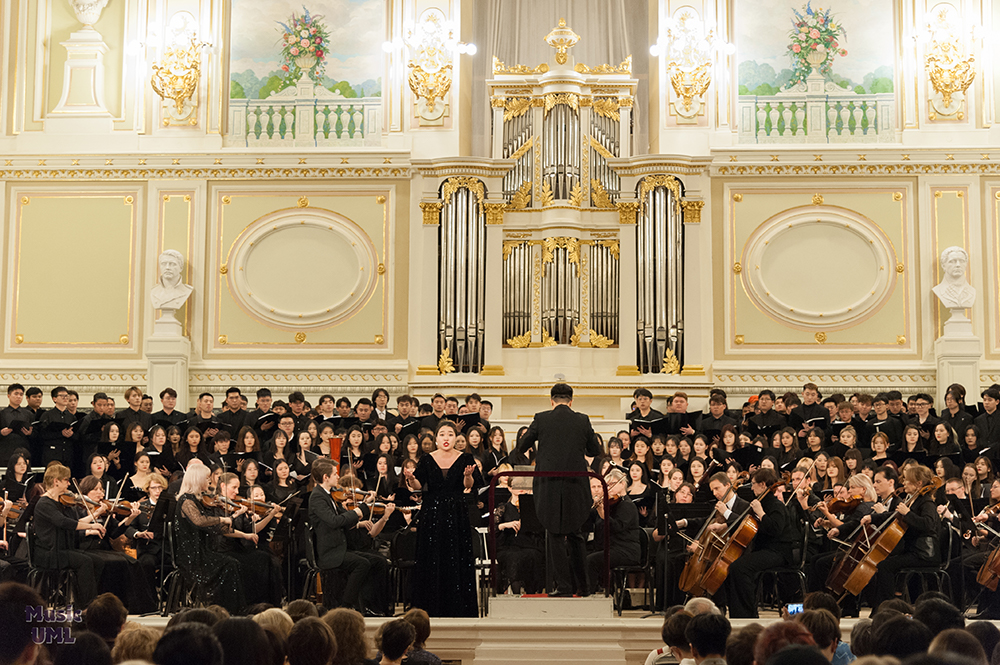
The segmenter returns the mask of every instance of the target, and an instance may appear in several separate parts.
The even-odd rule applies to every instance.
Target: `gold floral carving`
[[[453,177],[446,180],[442,189],[442,194],[445,204],[450,203],[451,195],[460,188],[465,188],[473,191],[476,195],[478,203],[482,204],[485,197],[484,187],[482,181],[476,178],[463,176],[461,177]]]
[[[173,100],[177,117],[182,117],[190,114],[190,108],[186,114],[184,108],[192,99],[199,85],[202,50],[206,43],[198,41],[196,37],[191,37],[190,44],[185,46],[177,45],[166,48],[161,61],[152,65],[151,88],[164,100]],[[164,118],[164,124],[168,124],[170,119]],[[193,102],[189,106],[197,106]]]
[[[587,326],[583,323],[574,325],[574,332],[570,338],[570,345],[577,348],[580,344],[580,340],[583,334],[587,332]]]
[[[531,201],[531,191],[532,185],[531,181],[525,181],[512,196],[510,206],[512,210],[521,210],[527,208]]]
[[[824,203],[824,199],[823,194],[817,193],[812,196],[811,202],[815,206],[821,205]]]
[[[672,350],[668,348],[665,353],[663,360],[663,366],[660,373],[673,375],[680,374],[681,368],[680,362]]]
[[[620,116],[618,98],[598,97],[593,99],[592,105],[594,112],[603,117],[610,118],[617,122],[620,121]]]
[[[435,71],[425,71],[418,62],[411,61],[407,64],[410,69],[407,80],[413,94],[417,97],[425,100],[428,112],[433,113],[436,108],[438,99],[443,100],[450,90],[452,82],[452,73],[453,65],[449,63],[445,64],[439,69]]]
[[[307,337],[306,333],[302,332],[297,332],[294,336],[294,340],[297,344],[301,344],[305,342]]]
[[[545,182],[542,188],[541,194],[542,206],[543,208],[548,207],[554,204],[554,196],[549,182]]]
[[[685,223],[692,224],[700,224],[701,220],[701,212],[704,206],[704,201],[696,200],[683,200],[681,204]]]
[[[592,136],[588,136],[589,142],[592,148],[600,155],[606,159],[613,159],[617,157],[612,153],[602,144],[598,140]]]
[[[505,104],[505,97],[492,97],[491,100],[491,108],[504,108]]]
[[[733,268],[733,272],[739,275],[742,271],[742,266],[740,262],[735,262]]]
[[[226,345],[228,342],[228,336],[223,334],[224,335],[219,335],[218,339],[218,343],[221,345]]]
[[[576,238],[563,236],[553,237],[544,238],[542,242],[542,263],[551,263],[554,258],[554,251],[557,247],[567,249],[568,261],[573,264],[579,266],[580,256],[580,240]]]
[[[640,205],[638,201],[619,201],[617,204],[617,208],[619,212],[619,223],[622,225],[632,225],[636,224],[636,215]]]
[[[526,348],[529,346],[531,338],[531,331],[529,330],[521,335],[505,340],[509,346],[513,348]]]
[[[506,204],[502,202],[487,202],[483,204],[485,216],[485,223],[488,225],[502,225],[503,223],[504,212],[506,208]]]
[[[380,275],[384,275],[386,271],[386,268],[384,263],[379,263],[377,267],[377,273]]]
[[[827,339],[827,334],[824,332],[817,332],[814,336],[817,343],[822,344],[826,343]]]
[[[532,148],[534,141],[534,137],[531,137],[519,148],[509,157],[509,159],[516,161],[522,157],[526,152]]]
[[[505,100],[503,107],[505,111],[503,119],[505,123],[514,118],[519,117],[528,111],[532,104],[532,100],[529,96],[525,98],[510,98]]]
[[[384,336],[382,335],[375,335],[374,338],[374,342],[376,345],[380,345],[384,344]]]
[[[608,64],[603,64],[592,68],[582,63],[575,64],[574,71],[582,74],[599,75],[607,75],[622,74],[631,75],[632,56],[630,54],[620,65],[616,66]]]
[[[744,344],[745,339],[743,335],[736,335],[734,341],[736,345],[740,345]]]
[[[568,59],[567,53],[569,48],[573,47],[579,40],[580,36],[567,27],[565,19],[561,18],[557,27],[552,30],[545,38],[546,43],[557,51],[556,56],[556,62],[561,65],[566,63]]]
[[[897,335],[896,341],[898,345],[905,345],[906,343],[906,337],[903,335]]]
[[[224,263],[219,269],[220,274],[225,275],[228,273],[228,266]]]
[[[679,180],[671,175],[655,175],[648,176],[641,181],[639,193],[639,200],[644,201],[649,193],[654,189],[658,187],[666,187],[674,194],[675,202],[679,203],[681,195]]]
[[[618,239],[607,239],[605,240],[601,240],[597,243],[609,249],[609,254],[616,260],[620,260],[620,243]]]
[[[583,202],[583,193],[581,185],[578,181],[570,190],[569,204],[574,207],[580,207]]]
[[[422,221],[423,225],[438,225],[440,220],[440,214],[443,204],[439,201],[421,201],[419,205],[422,212]]]
[[[544,95],[544,113],[547,116],[551,109],[558,105],[568,105],[575,111],[579,111],[579,96],[574,93],[552,93]]]
[[[590,341],[593,346],[599,348],[608,348],[614,344],[613,340],[597,333],[592,328],[590,331]]]
[[[301,208],[309,207],[309,200],[307,197],[303,196],[299,198],[297,202],[297,206]]]
[[[494,55],[493,57],[493,74],[499,74],[522,75],[543,74],[549,72],[549,67],[547,63],[543,63],[533,68],[525,65],[516,65],[508,67]]]
[[[532,337],[540,335],[541,292],[541,279],[542,273],[541,252],[534,252],[532,283]]]
[[[933,89],[942,96],[942,107],[937,110],[950,109],[952,105],[952,96],[958,93],[964,93],[973,82],[976,75],[974,54],[966,52],[957,30],[953,31],[948,29],[950,23],[947,10],[941,8],[935,19],[935,27],[941,28],[940,32],[949,36],[945,39],[934,39],[928,46],[925,61],[925,68]],[[963,114],[959,113],[960,120]]]
[[[445,348],[440,354],[437,365],[439,373],[443,375],[455,372],[455,367],[451,358],[449,349]]]
[[[552,347],[558,345],[555,339],[551,337],[547,330],[543,330],[541,334],[541,347]]]
[[[615,208],[615,205],[607,193],[602,183],[596,179],[592,179],[591,181],[593,205],[598,208],[609,209]]]
[[[672,87],[676,95],[681,98],[685,113],[690,113],[695,98],[703,96],[711,83],[711,72],[712,62],[708,60],[692,70],[688,70],[680,67],[672,67],[670,78]]]

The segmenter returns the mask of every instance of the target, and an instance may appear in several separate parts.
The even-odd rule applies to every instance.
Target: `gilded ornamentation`
[[[955,8],[942,3],[936,11],[934,18],[928,22],[925,31],[929,39],[925,56],[925,69],[935,93],[929,101],[932,109],[943,116],[956,116],[961,120],[964,116],[962,109],[966,91],[974,80],[976,75],[974,55],[970,52],[972,44],[962,33],[962,21]]]
[[[583,202],[583,193],[581,185],[578,181],[570,190],[570,196],[568,200],[569,204],[574,207],[580,207]]]
[[[407,64],[409,71],[407,79],[410,88],[417,100],[417,114],[420,119],[431,121],[439,119],[444,115],[446,106],[444,102],[452,86],[453,59],[457,44],[454,38],[454,30],[440,9],[428,8],[420,16],[417,24],[407,29],[404,40],[412,57]]]
[[[30,198],[27,196],[23,196],[20,201],[22,206],[26,206],[30,204]]]
[[[904,265],[901,263],[897,263],[896,268],[896,272],[900,274],[904,272]]]
[[[665,35],[667,42],[666,46],[656,48],[663,51],[672,89],[677,99],[671,103],[672,110],[683,118],[690,120],[700,113],[702,105],[702,98],[712,81],[713,52],[719,45],[713,29],[706,29],[696,12],[691,7],[685,7],[677,12],[666,28]]]
[[[385,204],[387,200],[387,196],[385,196],[380,195],[376,197],[376,203],[380,205]]]
[[[525,181],[512,196],[510,206],[512,210],[521,210],[527,208],[531,202],[531,191],[532,185],[531,181]]]
[[[386,271],[386,268],[384,263],[379,263],[377,267],[377,274],[380,275],[384,275]]]
[[[597,333],[592,329],[590,331],[590,341],[591,345],[597,348],[608,348],[614,344],[614,340]]]
[[[640,203],[637,201],[620,201],[616,203],[619,214],[619,223],[622,225],[632,225],[636,224],[636,217]]]
[[[826,343],[827,339],[827,334],[824,332],[817,332],[814,336],[817,343],[822,344]]]
[[[449,63],[443,66],[440,70],[432,72],[425,71],[419,64],[411,61],[407,64],[410,70],[408,76],[408,83],[414,95],[425,102],[428,113],[435,113],[438,99],[443,100],[450,90],[452,79],[452,71],[453,65]]]
[[[544,96],[544,110],[546,117],[551,109],[558,105],[568,105],[575,111],[579,111],[579,96],[574,93],[551,93]]]
[[[526,152],[532,148],[534,140],[534,137],[531,137],[519,148],[508,158],[512,160],[516,161],[522,157]]]
[[[523,75],[542,74],[549,72],[549,67],[547,63],[543,63],[533,68],[523,65],[516,65],[508,67],[494,55],[493,58],[493,74]]]
[[[554,195],[552,191],[551,186],[549,182],[545,182],[542,188],[541,194],[542,208],[548,207],[554,204]]]
[[[906,343],[906,337],[903,335],[897,335],[896,340],[897,344],[900,345],[905,345]]]
[[[125,334],[122,334],[119,339],[119,343],[123,345],[127,345],[129,342],[129,336]]]
[[[585,323],[581,323],[574,326],[574,332],[570,338],[570,345],[577,348],[580,344],[581,337],[587,332],[587,327]]]
[[[528,331],[522,334],[506,340],[506,343],[513,348],[526,348],[529,346],[531,339],[531,331]]]
[[[124,199],[124,204],[127,205],[132,205],[134,202],[134,197],[130,196],[126,196]]]
[[[616,66],[608,64],[603,64],[592,68],[582,63],[575,64],[574,70],[578,73],[593,75],[613,75],[618,74],[631,75],[632,56],[630,54],[620,65]]]
[[[612,153],[598,140],[592,136],[588,136],[590,146],[600,155],[606,159],[613,159],[617,157]]]
[[[525,243],[525,240],[504,240],[502,244],[502,252],[504,261],[508,260],[512,253],[514,248],[519,246]]]
[[[297,344],[301,344],[305,342],[307,337],[306,333],[302,332],[297,332],[294,336],[294,340]]]
[[[532,99],[529,97],[513,98],[506,99],[503,105],[504,111],[504,122],[507,122],[514,118],[519,117],[528,111],[532,105]]]
[[[228,273],[228,266],[224,263],[219,269],[220,274],[225,275]]]
[[[162,120],[165,125],[170,124],[171,120],[188,122],[193,125],[197,123],[195,112],[197,105],[194,99],[200,80],[201,50],[207,44],[198,40],[196,36],[192,36],[188,45],[177,44],[166,47],[161,61],[152,65],[151,87],[164,101],[171,100],[174,104],[173,112]]]
[[[893,192],[892,196],[893,200],[897,202],[902,201],[904,195],[900,192]]]
[[[607,193],[602,183],[596,179],[591,179],[592,195],[593,206],[597,208],[610,209],[615,208],[615,205]]]
[[[455,367],[451,358],[449,349],[445,348],[441,353],[438,360],[437,366],[440,374],[443,375],[455,372]]]
[[[542,272],[541,253],[537,251],[534,254],[532,284],[532,338],[540,334],[541,296],[541,280]]]
[[[824,198],[822,194],[817,193],[812,196],[811,202],[815,206],[822,205],[824,202]]]
[[[16,344],[22,344],[24,341],[24,336],[20,334],[16,334],[14,340]]]
[[[228,196],[223,196],[222,201],[223,205],[227,205],[231,203],[231,197],[227,195]]]
[[[733,194],[733,201],[738,203],[743,201],[743,195],[739,193],[735,193],[737,194]]]
[[[476,194],[477,202],[482,204],[485,197],[485,191],[482,181],[476,178],[470,177],[452,177],[445,181],[442,190],[442,195],[445,204],[450,203],[451,196],[457,190],[461,188],[465,188],[472,191]]]
[[[701,220],[701,212],[704,206],[704,201],[696,200],[684,200],[681,202],[681,206],[683,213],[684,223],[693,224],[700,224]]]
[[[301,208],[304,208],[309,206],[309,200],[307,197],[303,196],[299,198],[297,202],[297,206]]]
[[[743,335],[736,335],[734,340],[735,344],[740,345],[744,344],[745,339]]]
[[[682,117],[693,117],[697,112],[698,107],[695,107],[695,100],[705,94],[711,82],[711,62],[706,62],[691,70],[676,67],[671,69],[670,79],[672,88],[676,95],[682,100],[683,108]]]
[[[487,202],[483,204],[485,216],[485,221],[486,225],[502,225],[503,223],[504,212],[506,208],[506,204],[502,202]]]
[[[491,108],[503,108],[505,104],[505,100],[504,97],[492,97],[491,100]]]
[[[374,342],[376,345],[380,345],[384,344],[384,336],[382,335],[375,335],[374,338]]]
[[[665,352],[661,373],[673,375],[680,374],[681,368],[680,362],[672,350],[668,348]]]
[[[423,225],[439,225],[440,215],[443,204],[439,201],[421,201],[419,205],[422,212],[422,221]]]
[[[568,57],[568,49],[574,46],[579,41],[580,36],[567,27],[565,19],[560,18],[558,27],[553,29],[545,38],[546,43],[551,47],[556,49],[556,62],[561,65],[566,64]]]
[[[541,166],[541,150],[533,150],[534,158],[534,173],[535,201],[537,202],[542,200],[542,194],[541,183],[542,179],[541,175],[542,171]]]
[[[544,238],[542,242],[542,263],[551,263],[554,258],[554,249],[561,248],[567,249],[568,255],[568,261],[573,264],[579,266],[580,256],[580,240],[576,238],[563,236],[553,237]]]
[[[226,335],[219,335],[218,339],[218,343],[221,345],[226,345],[228,342],[228,336]]]
[[[558,345],[555,339],[551,337],[547,330],[542,330],[541,337],[541,347],[552,347]]]
[[[611,256],[616,260],[620,260],[620,241],[617,239],[607,239],[605,240],[601,240],[597,243],[609,249]]]
[[[671,175],[653,175],[645,178],[641,181],[639,193],[639,200],[644,202],[651,191],[658,187],[665,187],[673,193],[675,203],[676,211],[679,215],[680,209],[679,201],[681,197],[680,184],[679,180]]]

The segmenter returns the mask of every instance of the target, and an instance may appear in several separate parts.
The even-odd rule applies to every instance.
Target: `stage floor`
[[[426,648],[445,661],[467,665],[508,664],[513,662],[530,665],[564,662],[616,665],[643,665],[649,652],[664,645],[660,636],[663,619],[662,615],[649,616],[642,610],[628,610],[620,618],[609,609],[602,617],[592,616],[605,599],[571,599],[515,598],[500,598],[503,607],[497,607],[497,616],[472,619],[432,618],[432,633]],[[735,630],[754,621],[766,625],[781,618],[776,611],[764,611],[759,620],[739,619],[732,622]],[[161,617],[129,617],[130,621],[162,630],[168,619]],[[365,625],[371,638],[386,618],[368,618]],[[843,639],[849,642],[850,632],[858,619],[844,619],[841,624]]]

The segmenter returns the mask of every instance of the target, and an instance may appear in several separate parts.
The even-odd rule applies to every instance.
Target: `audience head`
[[[315,603],[304,599],[297,599],[288,603],[285,608],[285,612],[292,618],[293,622],[296,622],[302,618],[309,617],[318,617],[319,613]]]
[[[903,659],[913,654],[925,652],[929,647],[932,637],[931,631],[921,622],[906,616],[896,616],[878,625],[873,622],[872,650],[875,655],[888,655]]]
[[[172,627],[168,626],[159,640],[154,651],[152,660],[155,665],[223,665],[223,647],[211,628],[202,623],[185,622]]]
[[[859,619],[852,629],[850,636],[850,645],[852,653],[857,657],[867,656],[872,653],[872,630],[873,624],[871,619]]]
[[[318,617],[305,617],[293,625],[288,636],[288,661],[289,665],[328,665],[334,658],[338,649],[336,638],[331,628]]]
[[[126,621],[128,612],[120,599],[112,593],[103,593],[92,600],[85,611],[84,618],[87,629],[103,638],[112,647],[118,635]]]
[[[684,606],[684,611],[692,615],[705,614],[721,614],[720,610],[712,600],[702,597],[697,597],[688,601]]]
[[[222,620],[212,628],[222,647],[224,656],[224,665],[271,665],[272,659],[270,643],[263,628],[251,619],[242,617]]]
[[[13,582],[0,583],[0,624],[3,628],[0,632],[0,664],[23,662],[33,662],[40,648],[32,640],[33,622],[26,621],[26,607],[41,607],[45,605],[44,601],[36,591],[28,586]]]
[[[333,661],[335,665],[342,664],[353,665],[367,658],[369,649],[365,633],[364,619],[360,613],[355,610],[346,608],[337,608],[325,614],[322,619],[332,630],[336,638],[337,651]]]
[[[807,628],[813,637],[817,647],[822,651],[827,658],[831,659],[839,644],[841,634],[836,618],[826,609],[812,609],[795,616],[795,620]]]
[[[778,621],[765,628],[759,636],[753,649],[753,654],[756,665],[766,665],[771,657],[786,646],[797,644],[815,647],[815,641],[807,628],[797,622],[787,621]]]
[[[146,627],[132,624],[119,634],[112,649],[112,662],[119,663],[130,660],[151,661],[160,636],[158,632]]]
[[[989,661],[981,644],[975,637],[964,629],[950,628],[942,631],[936,635],[932,641],[928,650],[928,654],[942,657],[945,661],[953,662],[952,656],[964,657],[979,665],[989,665]]]
[[[751,623],[739,630],[732,632],[727,640],[725,656],[727,665],[754,665],[754,647],[759,636],[763,632],[764,628],[761,624]]]
[[[401,659],[416,639],[416,630],[412,624],[401,618],[386,623],[381,626],[378,636],[378,647],[386,658],[393,661]]]
[[[841,616],[841,609],[835,597],[828,593],[824,592],[813,592],[806,595],[803,601],[803,610],[813,610],[824,609],[830,612],[839,623]]]
[[[965,625],[964,617],[961,611],[947,600],[933,597],[916,603],[913,613],[913,618],[921,622],[930,630],[932,635],[936,635],[947,629],[962,629]]]
[[[403,615],[402,619],[410,623],[415,628],[415,636],[413,646],[416,649],[423,649],[428,638],[431,632],[431,626],[429,616],[424,610],[417,608],[412,608]]]
[[[112,657],[110,648],[105,640],[101,636],[89,631],[83,631],[73,634],[73,641],[61,644],[54,651],[53,665],[112,665]]]
[[[687,639],[686,632],[688,625],[692,619],[692,615],[686,612],[679,612],[669,616],[665,620],[661,630],[661,637],[673,656],[679,660],[691,657],[690,644]]]
[[[175,625],[186,623],[199,623],[207,626],[212,627],[222,619],[218,614],[207,608],[187,608],[172,616],[166,625],[169,628]]]
[[[820,649],[814,646],[798,644],[792,644],[782,648],[776,652],[766,661],[766,665],[829,665],[830,662]]]
[[[716,656],[723,657],[726,652],[727,641],[731,632],[731,625],[728,619],[719,614],[700,614],[695,616],[689,621],[685,631],[685,637],[690,645],[692,655],[699,658],[704,658],[710,656]]]
[[[967,625],[965,630],[975,637],[980,643],[987,657],[991,658],[996,648],[997,644],[1000,644],[1000,630],[992,623],[988,621],[975,621]]]
[[[289,634],[294,624],[292,617],[284,610],[272,607],[254,615],[253,620],[264,629],[273,631],[280,635],[283,639],[288,639]]]

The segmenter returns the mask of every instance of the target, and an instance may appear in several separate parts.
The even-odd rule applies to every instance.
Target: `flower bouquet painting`
[[[846,31],[841,23],[836,20],[830,9],[811,9],[811,3],[806,3],[801,12],[793,9],[792,28],[789,32],[788,54],[792,61],[792,77],[787,87],[804,81],[813,70],[825,76],[830,74],[835,56],[847,56],[847,50],[841,47],[840,42],[846,39]]]
[[[304,75],[316,82],[320,82],[324,72],[324,65],[328,48],[329,33],[322,21],[323,16],[311,14],[309,10],[303,6],[303,14],[293,13],[287,23],[278,21],[281,45],[281,69],[285,74],[285,80],[289,82],[297,81]]]

